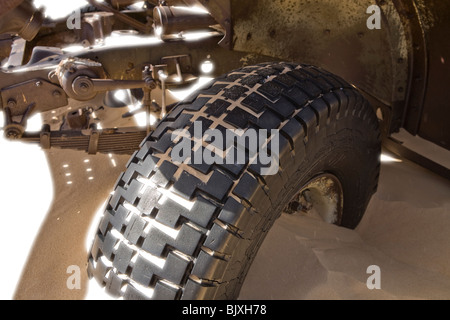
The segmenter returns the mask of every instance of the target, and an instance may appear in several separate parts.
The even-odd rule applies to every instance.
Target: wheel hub
[[[309,215],[319,215],[325,222],[338,225],[341,223],[343,208],[343,188],[338,178],[331,174],[322,174],[312,179],[304,186],[300,190],[293,198],[284,211],[290,214],[294,214],[299,213]]]

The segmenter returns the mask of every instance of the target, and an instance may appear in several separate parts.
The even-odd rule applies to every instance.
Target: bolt
[[[82,92],[88,92],[90,87],[88,83],[84,82],[81,82],[79,85],[79,90]]]
[[[55,90],[54,92],[53,90],[53,96],[56,98],[61,97],[61,92],[59,90]]]
[[[152,90],[156,89],[157,85],[153,78],[149,77],[144,80],[147,88],[151,90]]]
[[[18,132],[14,130],[11,130],[6,132],[6,137],[9,139],[19,139],[20,136]]]
[[[42,81],[38,81],[34,84],[38,87],[39,87],[43,85]]]
[[[17,103],[14,99],[9,99],[7,103],[7,105],[9,108],[13,108],[16,107]]]

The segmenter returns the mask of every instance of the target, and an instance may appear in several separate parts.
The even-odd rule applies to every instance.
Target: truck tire
[[[185,299],[190,300],[237,299],[246,275],[253,260],[268,231],[284,210],[298,210],[306,191],[311,192],[313,205],[334,197],[335,202],[323,203],[322,207],[332,206],[331,218],[323,216],[328,222],[355,229],[361,219],[371,197],[376,192],[379,174],[381,146],[378,120],[371,106],[355,88],[336,76],[316,67],[283,63],[268,63],[255,66],[245,67],[218,78],[175,107],[144,142],[127,165],[127,169],[119,179],[101,221],[89,256],[88,271],[113,297],[128,299]],[[178,144],[172,135],[176,130],[185,129],[192,133],[195,121],[201,121],[204,130],[209,128],[256,129],[277,129],[279,133],[279,169],[275,175],[261,175],[256,164],[205,164],[173,163],[171,153]]]

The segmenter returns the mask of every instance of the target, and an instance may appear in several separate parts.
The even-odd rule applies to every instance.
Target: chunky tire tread
[[[121,176],[107,206],[90,253],[88,270],[113,296],[129,299],[235,299],[249,266],[266,234],[283,209],[284,198],[291,190],[284,189],[291,177],[298,175],[298,164],[315,147],[313,142],[324,137],[333,137],[337,130],[349,130],[356,117],[367,129],[366,136],[373,149],[366,152],[376,154],[380,151],[378,121],[371,107],[353,87],[338,77],[313,66],[276,63],[242,68],[219,78],[174,108],[158,127],[142,144],[129,163],[127,171]],[[256,165],[176,165],[170,162],[170,152],[175,145],[172,141],[172,133],[179,129],[193,130],[193,121],[203,121],[203,131],[213,127],[223,130],[254,128],[280,130],[280,172],[273,176],[260,176]],[[377,188],[379,164],[375,161],[366,164],[368,191],[367,200]],[[368,200],[358,208],[349,208],[360,213],[342,224],[348,227],[356,227],[363,213]]]

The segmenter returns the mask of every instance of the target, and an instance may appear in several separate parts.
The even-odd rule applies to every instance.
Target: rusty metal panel
[[[340,76],[388,107],[400,110],[388,110],[393,115],[390,126],[400,128],[408,85],[409,73],[409,44],[404,24],[393,2],[387,1],[378,1],[382,14],[381,29],[368,29],[367,22],[371,15],[367,13],[369,7],[375,3],[370,0],[344,1],[336,0],[267,0],[251,1],[231,0],[233,32],[233,44],[234,50],[257,53],[285,60],[312,64],[322,67]]]

